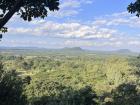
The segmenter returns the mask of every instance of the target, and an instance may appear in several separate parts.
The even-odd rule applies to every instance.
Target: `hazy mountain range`
[[[130,51],[132,50],[126,49],[121,49],[113,51],[106,51],[90,50],[83,49],[79,47],[66,48],[68,47],[60,49],[48,49],[44,48],[30,47],[0,47],[0,52],[2,53],[6,53],[21,54],[28,54],[26,53],[31,54],[39,53],[44,54],[44,53],[49,54],[56,54],[54,53],[59,54],[57,53],[64,54],[87,54],[85,53],[90,54],[100,54],[102,55],[105,54],[103,55],[110,54],[108,55],[112,54],[131,55],[138,55],[138,53],[134,52]]]

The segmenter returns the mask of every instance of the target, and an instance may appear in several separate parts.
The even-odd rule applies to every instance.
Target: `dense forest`
[[[110,56],[100,57],[92,55],[79,56],[55,55],[41,56],[13,55],[5,54],[1,54],[0,59],[1,63],[0,64],[0,101],[1,105],[140,105],[140,56],[130,56],[126,57],[122,56]]]

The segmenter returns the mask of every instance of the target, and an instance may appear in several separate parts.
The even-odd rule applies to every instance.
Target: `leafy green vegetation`
[[[16,89],[16,94],[18,98],[11,97],[10,93],[5,96],[0,96],[0,103],[4,103],[3,105],[62,105],[140,105],[140,78],[139,80],[140,74],[140,57],[128,56],[130,57],[116,56],[108,56],[100,57],[93,55],[88,55],[90,54],[80,56],[66,55],[62,55],[34,56],[29,56],[25,55],[21,56],[14,56],[9,54],[7,55],[0,55],[0,59],[3,64],[2,73],[7,76],[4,80],[4,83],[0,81],[0,85],[5,88],[1,88],[0,92],[6,91],[11,93],[11,87],[14,95],[15,94],[14,89]],[[13,104],[16,98],[15,102],[20,104]],[[8,96],[9,101],[6,100]],[[9,99],[9,97],[13,98],[15,99]],[[0,78],[3,78],[2,74]],[[8,83],[6,86],[5,82]],[[10,102],[6,104],[5,102]],[[8,85],[8,90],[7,88]],[[20,94],[20,99],[19,97]]]

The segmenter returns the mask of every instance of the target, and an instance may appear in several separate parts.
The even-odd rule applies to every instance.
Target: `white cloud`
[[[0,44],[2,46],[8,46],[15,47],[19,46],[26,47],[33,46],[31,47],[35,46],[33,47],[38,46],[47,46],[48,44],[48,42],[46,41],[39,41],[25,40],[27,41],[19,40],[21,41],[17,40],[4,40],[6,41],[1,41]]]
[[[122,25],[124,28],[129,27],[131,31],[134,28],[140,28],[140,19],[127,13],[128,12],[123,12],[121,13],[114,13],[116,14],[107,15],[104,17],[100,17],[90,21],[91,22],[80,22],[76,21],[70,22],[60,22],[43,20],[37,19],[39,20],[34,20],[26,25],[26,27],[25,28],[25,23],[23,23],[23,26],[14,26],[9,27],[9,32],[6,34],[12,35],[23,34],[27,35],[40,36],[44,36],[56,38],[61,38],[66,40],[68,40],[61,44],[60,43],[61,47],[64,43],[65,46],[110,46],[114,47],[127,46],[136,46],[140,45],[140,38],[138,35],[136,38],[136,33],[133,34],[135,35],[131,35],[128,30],[121,28],[121,30],[119,29]],[[68,4],[63,5],[63,8],[69,8],[67,7],[75,8],[79,8],[80,5],[81,7],[81,2],[73,5],[72,5],[68,3]],[[43,44],[46,45],[45,41],[43,42],[35,42],[34,44],[36,43],[43,46]],[[17,23],[20,21],[15,17],[17,21],[15,22]],[[72,13],[68,15],[71,15],[75,13]],[[69,40],[71,39],[77,39],[75,40]],[[23,43],[19,42],[17,43],[21,44]],[[26,44],[29,44],[27,41]],[[77,1],[78,0],[74,1],[77,2]],[[60,13],[59,16],[61,15]],[[79,1],[82,1],[83,2],[82,0]]]
[[[48,15],[51,17],[53,17],[60,18],[73,16],[79,14],[79,11],[74,10],[70,9],[71,10],[60,10],[56,12],[52,12]]]
[[[124,44],[120,41],[113,42],[105,41],[107,42],[98,43],[100,42],[96,42],[92,45],[94,46],[99,47],[109,46],[115,48],[116,47],[120,47]]]
[[[93,0],[61,0],[60,7],[59,5],[60,9],[61,10],[53,12],[49,12],[49,16],[52,17],[62,18],[65,17],[69,17],[79,14],[79,13],[81,10],[81,6],[86,5],[92,4],[93,2]]]
[[[134,15],[132,15],[126,11],[126,12],[115,13],[113,14],[103,16],[95,19],[95,21],[90,21],[94,23],[93,24],[100,26],[103,26],[105,27],[112,26],[110,27],[115,26],[122,26],[122,25],[126,27],[133,28],[140,28],[140,19]]]
[[[104,39],[112,38],[110,37],[120,34],[117,32],[118,31],[113,29],[107,28],[100,28],[97,26],[90,24],[75,23],[63,23],[48,21],[48,22],[38,25],[32,28],[31,27],[25,28],[21,27],[13,28],[9,28],[9,33],[12,34],[24,34],[29,35],[44,36],[53,37],[70,38],[79,38],[86,39],[90,39],[94,38],[92,39],[99,38],[99,39],[106,38]],[[33,22],[36,24],[37,24],[37,22]]]
[[[107,25],[111,26],[114,25],[123,25],[127,24],[125,25],[129,24],[130,20],[122,18],[118,18],[114,19],[110,20],[112,21],[107,22],[106,26]]]
[[[93,46],[93,43],[89,41],[81,40],[68,40],[64,42],[64,45],[70,47],[82,47],[89,46]]]
[[[81,5],[85,4],[89,4],[93,3],[93,0],[61,0],[60,9],[64,9],[69,8],[67,9],[72,8],[79,8]]]
[[[137,40],[131,40],[133,41],[129,41],[128,44],[130,45],[134,45],[139,46],[140,44],[140,39],[139,41]]]
[[[60,4],[60,9],[71,8],[79,8],[81,4],[81,2],[76,0],[68,0],[64,2],[62,2],[61,6]]]
[[[31,25],[32,24],[36,25],[45,23],[46,21],[42,19],[35,19],[37,20],[33,19],[35,20],[31,21]]]
[[[128,11],[126,11],[122,12],[114,13],[110,15],[105,15],[108,17],[120,17],[118,18],[123,17],[127,17],[131,15],[132,14],[128,13]]]

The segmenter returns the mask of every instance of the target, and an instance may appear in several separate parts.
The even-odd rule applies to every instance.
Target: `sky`
[[[41,19],[35,19],[30,22],[26,22],[22,20],[19,16],[15,15],[12,18],[6,25],[8,28],[8,33],[4,34],[2,39],[0,42],[0,46],[11,47],[36,47],[54,49],[62,48],[67,47],[80,47],[84,49],[93,50],[108,50],[129,49],[135,51],[140,52],[140,18],[136,17],[135,14],[131,14],[127,12],[127,7],[130,3],[136,0],[60,0],[60,10],[53,12],[48,11],[48,17],[43,20]]]

